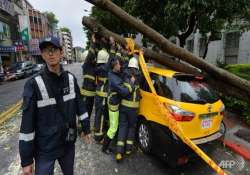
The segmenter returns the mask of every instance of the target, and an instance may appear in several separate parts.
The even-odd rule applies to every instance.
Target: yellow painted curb
[[[0,113],[0,124],[1,124],[10,118],[20,109],[22,102],[22,100],[19,101],[4,112]]]

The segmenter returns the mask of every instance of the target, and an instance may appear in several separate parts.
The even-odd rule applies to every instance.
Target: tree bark
[[[127,13],[116,5],[110,0],[85,0],[105,10],[107,10],[119,18],[124,22],[140,32],[159,45],[160,48],[165,52],[191,64],[192,65],[204,71],[208,74],[213,78],[219,81],[223,81],[232,86],[247,93],[247,97],[250,98],[250,82],[226,71],[215,66],[207,62],[201,58],[194,55],[186,50],[182,48],[178,47],[170,42],[163,36],[153,29],[143,23],[142,21],[138,20]]]
[[[149,59],[151,59],[155,61],[176,71],[193,74],[196,75],[201,75],[201,72],[200,72],[196,69],[184,63],[181,63],[175,60],[167,55],[162,53],[158,53],[149,49],[144,49],[144,56]],[[235,96],[236,97],[243,100],[248,101],[250,102],[250,98],[248,98],[248,94],[246,92],[242,91],[235,87],[231,86],[226,83],[222,81],[216,81],[216,79],[210,78],[208,78],[207,82],[212,86],[219,92],[223,93],[225,95]],[[126,42],[124,38],[117,34],[112,32],[103,26],[96,22],[93,18],[87,17],[83,17],[82,22],[82,24],[92,31],[97,30],[98,34],[107,38],[111,36],[120,44],[126,44]],[[140,49],[140,46],[136,44],[136,48]],[[202,76],[206,76],[208,75],[204,75]]]

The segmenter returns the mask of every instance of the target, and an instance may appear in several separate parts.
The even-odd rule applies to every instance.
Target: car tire
[[[152,145],[153,141],[152,132],[151,128],[149,124],[146,120],[143,120],[139,122],[138,127],[137,134],[138,144],[140,148],[144,153],[149,154],[151,153],[152,149]]]

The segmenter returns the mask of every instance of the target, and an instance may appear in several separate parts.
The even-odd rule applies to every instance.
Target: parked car
[[[224,136],[225,132],[225,126],[222,121],[225,109],[224,105],[214,90],[210,88],[203,78],[192,75],[155,67],[150,67],[148,70],[155,90],[160,100],[164,105],[168,112],[167,116],[162,116],[161,110],[156,98],[158,98],[152,92],[147,81],[142,81],[141,88],[141,97],[139,112],[139,122],[137,132],[138,143],[142,151],[146,153],[153,153],[159,156],[171,166],[181,165],[187,163],[188,159],[194,155],[194,152],[185,144],[167,127],[168,117],[173,118],[188,138],[192,140],[196,144],[202,147],[206,147],[210,143]]]
[[[17,62],[10,66],[12,67],[8,68],[6,72],[7,80],[18,79],[26,77],[32,74],[32,71],[33,65],[31,61],[26,61],[22,62]]]
[[[33,67],[32,71],[33,73],[34,74],[38,73],[43,69],[44,65],[45,64],[34,64]]]

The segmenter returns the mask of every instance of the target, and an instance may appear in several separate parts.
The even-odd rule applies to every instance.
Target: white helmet
[[[107,63],[109,58],[109,53],[105,50],[103,49],[99,51],[97,57],[97,64],[102,63]]]
[[[86,50],[82,53],[82,57],[84,61],[85,60],[89,52],[90,51]]]
[[[134,57],[132,57],[129,61],[128,67],[132,67],[138,69],[139,69],[138,60]]]

